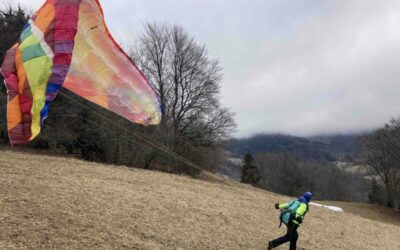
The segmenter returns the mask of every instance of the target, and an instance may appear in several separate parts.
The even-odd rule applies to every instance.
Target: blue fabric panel
[[[48,83],[47,86],[46,90],[46,94],[51,94],[56,93],[60,90],[61,86],[60,84],[54,83]]]
[[[49,111],[49,104],[50,103],[46,102],[44,107],[43,108],[41,112],[41,127],[43,124],[44,120],[48,117]]]

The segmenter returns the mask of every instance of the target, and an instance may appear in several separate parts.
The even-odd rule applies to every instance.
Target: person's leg
[[[289,234],[290,236],[290,246],[289,250],[296,250],[296,248],[298,237],[297,229],[298,227],[297,225],[293,224],[293,228],[292,226],[291,230]]]
[[[279,246],[285,243],[290,241],[290,237],[289,232],[290,232],[289,228],[291,227],[288,227],[287,233],[283,236],[274,240],[269,243],[269,246],[272,247],[271,249]]]

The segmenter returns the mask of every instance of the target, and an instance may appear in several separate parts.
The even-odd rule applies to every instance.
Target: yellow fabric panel
[[[55,6],[53,5],[47,4],[41,9],[40,16],[39,14],[35,21],[35,25],[44,33],[54,19],[55,15]]]
[[[32,135],[31,140],[37,136],[40,132],[40,124],[41,118],[40,113],[43,108],[45,104],[45,99],[46,89],[47,83],[51,74],[52,66],[52,62],[50,58],[46,56],[42,56],[28,61],[24,63],[24,67],[26,71],[28,79],[32,94],[33,102],[32,111],[32,123],[31,127]]]
[[[20,44],[19,48],[21,51],[27,48],[28,47],[33,46],[31,45],[39,44],[40,42],[38,38],[32,35],[28,37]]]

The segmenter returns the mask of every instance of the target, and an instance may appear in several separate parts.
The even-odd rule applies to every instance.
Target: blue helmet
[[[308,203],[307,199],[303,196],[300,196],[298,199],[299,202],[304,203]]]
[[[312,197],[312,193],[311,192],[307,192],[302,196],[308,201],[306,202],[310,202],[310,201]]]

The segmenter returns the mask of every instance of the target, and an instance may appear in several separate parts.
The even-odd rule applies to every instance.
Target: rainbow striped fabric
[[[1,71],[5,78],[5,82],[8,92],[8,132],[12,144],[23,144],[29,142],[39,135],[44,119],[48,116],[50,103],[55,99],[61,87],[65,88],[86,99],[120,115],[133,122],[145,125],[154,125],[159,123],[161,119],[161,106],[155,90],[112,37],[106,25],[99,0],[48,0],[26,25],[20,37],[20,41],[7,52]]]

